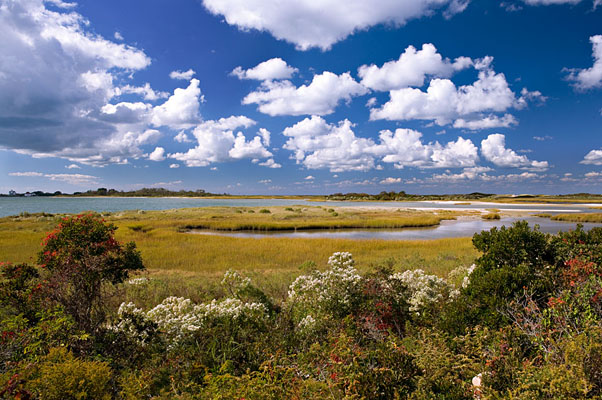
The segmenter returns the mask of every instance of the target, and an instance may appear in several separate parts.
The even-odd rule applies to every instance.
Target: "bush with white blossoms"
[[[340,252],[333,254],[327,263],[332,267],[325,272],[315,271],[308,275],[300,275],[289,287],[287,303],[301,315],[305,315],[309,312],[328,315],[346,315],[350,309],[352,300],[356,298],[361,288],[361,277],[353,266],[354,262],[350,253]]]
[[[243,277],[240,273],[231,269],[225,273],[221,283],[224,288],[229,291],[231,295],[235,295],[237,296],[244,290],[250,287],[251,283],[251,279],[247,277]]]
[[[470,283],[470,277],[474,271],[477,265],[473,264],[468,267],[464,266],[458,267],[451,271],[448,276],[448,281],[457,283],[461,280],[460,287],[465,289]]]
[[[127,303],[123,302],[120,306],[117,313],[118,321],[115,325],[110,326],[109,328],[114,331],[123,333],[128,338],[142,345],[147,344],[152,338],[156,330],[157,325],[149,319],[142,309],[137,308],[132,302]]]
[[[150,281],[148,278],[144,277],[140,277],[136,278],[133,278],[127,281],[128,284],[131,285],[137,286],[146,284]]]
[[[419,315],[429,307],[443,300],[447,300],[450,294],[452,288],[445,280],[434,275],[427,274],[420,268],[415,270],[408,270],[401,273],[396,273],[390,276],[390,280],[397,280],[403,283],[407,288],[407,300],[410,306],[409,310]]]
[[[144,331],[140,331],[139,327],[147,326],[142,321],[146,321],[156,326],[159,332],[172,344],[176,344],[191,337],[194,333],[217,323],[231,322],[237,324],[251,323],[258,324],[264,324],[269,315],[267,309],[262,303],[245,303],[238,299],[228,298],[220,301],[214,300],[209,303],[193,304],[190,299],[174,297],[168,297],[163,302],[146,312],[137,308],[131,303],[121,305],[118,314],[118,322],[111,328],[122,332],[142,343],[148,339],[149,333]]]
[[[310,315],[308,315],[300,321],[297,326],[298,332],[298,333],[303,334],[309,334],[313,332],[315,330],[316,326],[316,320]]]

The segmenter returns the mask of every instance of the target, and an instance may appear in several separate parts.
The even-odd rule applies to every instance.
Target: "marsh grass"
[[[270,208],[271,214],[237,213],[235,209],[171,210],[144,213],[122,212],[110,215],[105,218],[117,226],[116,236],[121,242],[134,241],[141,253],[151,279],[147,290],[128,286],[120,299],[134,296],[144,304],[155,304],[170,294],[201,300],[220,296],[219,282],[227,269],[240,270],[249,275],[269,293],[277,298],[284,295],[289,283],[303,271],[302,265],[314,265],[319,269],[326,268],[329,256],[336,251],[348,251],[353,254],[359,268],[366,271],[386,263],[401,271],[412,268],[420,268],[443,277],[459,265],[470,265],[478,255],[469,238],[455,238],[425,241],[402,241],[282,238],[237,238],[214,235],[197,235],[180,232],[182,226],[207,221],[224,221],[231,225],[238,218],[249,218],[258,223],[258,218],[273,219],[277,225],[291,221],[297,224],[334,219],[327,210],[310,207],[300,210],[300,220],[283,219],[285,215],[296,217],[297,213],[292,213],[282,208]],[[0,261],[19,262],[34,262],[44,236],[57,225],[59,217],[0,218]],[[428,213],[387,211],[354,213],[347,210],[338,210],[342,215],[335,219],[353,219],[377,226],[390,218],[397,223],[405,218],[437,220],[441,218],[453,218],[452,214],[446,213],[438,215]],[[377,222],[370,222],[373,216]]]
[[[553,220],[560,221],[573,222],[596,223],[602,223],[602,213],[572,213],[570,214],[558,214],[550,218]]]
[[[501,219],[500,213],[492,212],[487,214],[482,215],[482,219],[485,220],[497,220]]]
[[[242,215],[233,213],[231,209],[226,207],[188,210],[180,210],[172,215],[161,213],[152,213],[153,223],[158,223],[166,216],[174,221],[185,221],[177,226],[180,231],[196,229],[206,229],[222,231],[272,231],[295,230],[340,229],[392,229],[410,227],[422,227],[435,226],[445,219],[454,219],[458,213],[448,212],[424,212],[409,210],[401,212],[393,212],[385,210],[351,210],[346,208],[332,209],[324,209],[320,207],[291,208],[274,207],[259,209],[245,209]]]
[[[550,218],[554,215],[547,213],[536,213],[538,214],[533,214],[533,216],[543,218]]]

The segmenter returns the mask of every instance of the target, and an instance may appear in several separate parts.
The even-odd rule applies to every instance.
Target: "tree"
[[[67,313],[71,315],[79,328],[87,332],[94,332],[105,319],[104,301],[108,295],[107,284],[119,284],[129,277],[129,272],[144,269],[141,257],[133,242],[122,245],[114,239],[115,226],[95,217],[91,214],[65,218],[44,240],[43,249],[39,254],[38,261],[48,274],[46,289],[50,298],[60,304]]]

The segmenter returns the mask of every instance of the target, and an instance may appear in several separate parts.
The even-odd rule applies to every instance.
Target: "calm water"
[[[27,198],[21,197],[9,198],[0,198],[0,217],[4,216],[17,215],[22,212],[77,213],[85,211],[114,212],[129,210],[160,210],[181,208],[227,206],[238,207],[300,206],[325,206],[329,207],[352,206],[397,208],[473,210],[478,209],[496,208],[502,211],[520,210],[534,212],[558,213],[579,212],[596,212],[587,205],[529,205],[481,203],[475,202],[469,205],[456,204],[452,202],[316,202],[304,200],[269,199],[206,199],[184,198],[51,198],[35,197]],[[449,237],[460,237],[471,236],[477,232],[504,225],[508,226],[518,218],[505,218],[495,221],[471,220],[443,221],[439,226],[431,228],[408,228],[400,230],[356,230],[248,233],[220,233],[228,236],[261,238],[266,237],[332,238],[398,240],[407,239],[435,239]],[[553,221],[545,218],[530,217],[525,218],[531,225],[539,224],[542,231],[552,233],[574,229],[576,224],[572,223]],[[601,224],[583,224],[588,229]],[[203,234],[217,234],[210,232],[196,232]]]
[[[289,232],[267,232],[263,233],[237,232],[227,233],[211,231],[192,231],[193,234],[210,235],[217,235],[233,237],[246,238],[285,237],[292,238],[329,238],[366,240],[370,239],[389,240],[425,240],[458,237],[468,237],[484,230],[488,230],[494,227],[509,226],[517,220],[527,220],[531,226],[538,224],[541,232],[554,233],[575,229],[576,223],[552,221],[545,218],[529,217],[527,218],[505,218],[495,221],[474,220],[444,221],[438,226],[430,228],[406,228],[399,230],[324,230]],[[588,230],[602,224],[585,223],[584,228]]]
[[[458,210],[496,208],[502,210],[526,210],[535,211],[540,210],[551,213],[570,212],[595,212],[586,205],[535,205],[480,203],[476,202],[469,205],[459,205],[452,202],[341,202],[316,202],[304,200],[269,199],[212,199],[190,198],[119,198],[115,197],[99,198],[84,197],[80,198],[68,197],[64,198],[46,197],[0,197],[0,217],[13,215],[17,215],[22,212],[75,213],[86,211],[113,212],[128,210],[160,210],[180,208],[230,206],[236,207],[287,206],[296,205],[315,206],[319,205],[332,207],[341,206],[356,206],[397,208],[406,207],[421,209],[454,209]]]

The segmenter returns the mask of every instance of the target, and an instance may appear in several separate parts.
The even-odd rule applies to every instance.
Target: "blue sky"
[[[599,0],[520,0],[501,2],[482,0],[303,0],[287,3],[274,0],[82,1],[0,0],[0,169],[0,192],[38,190],[73,192],[101,187],[121,189],[162,186],[173,190],[202,188],[212,192],[277,194],[318,194],[355,191],[405,190],[410,193],[454,193],[480,191],[499,193],[543,193],[602,192],[602,8]]]

